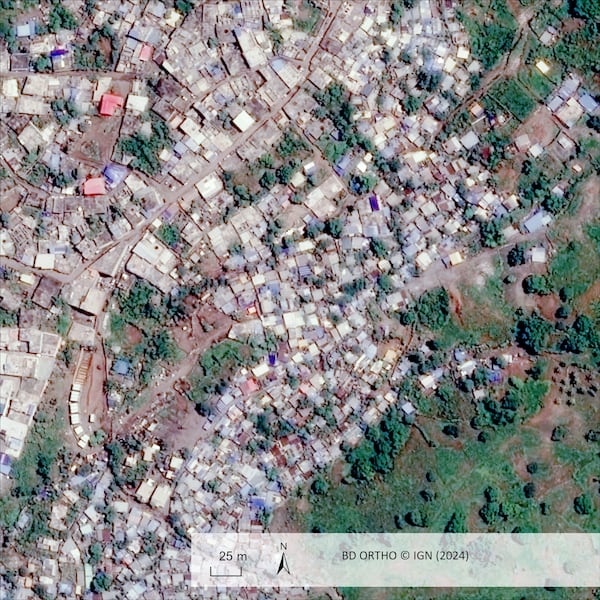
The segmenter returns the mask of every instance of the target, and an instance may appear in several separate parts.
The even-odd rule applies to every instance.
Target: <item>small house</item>
[[[101,116],[113,116],[117,108],[122,108],[124,105],[124,100],[121,96],[114,94],[107,93],[102,95],[100,105],[99,111]]]
[[[83,192],[84,196],[91,196],[104,195],[106,191],[105,181],[103,177],[94,177],[86,180],[83,185]]]

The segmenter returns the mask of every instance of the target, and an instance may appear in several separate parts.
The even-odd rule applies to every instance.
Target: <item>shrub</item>
[[[593,509],[593,504],[591,498],[586,494],[582,494],[574,499],[574,509],[577,514],[584,515],[588,515],[592,513]]]
[[[525,293],[529,294],[548,295],[552,293],[552,289],[546,276],[534,274],[529,274],[523,281],[522,286]]]

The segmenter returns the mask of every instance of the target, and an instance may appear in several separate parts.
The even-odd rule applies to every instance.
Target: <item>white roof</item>
[[[211,199],[223,190],[223,183],[221,179],[217,174],[213,172],[205,177],[196,184],[196,187],[198,191],[205,200]]]
[[[54,269],[55,261],[55,254],[37,254],[35,260],[35,268],[51,270]]]
[[[131,94],[129,94],[127,99],[126,108],[128,110],[132,110],[138,112],[143,112],[147,109],[149,102],[149,98],[146,96],[142,96]]]
[[[471,149],[479,143],[479,139],[477,135],[476,135],[474,131],[470,131],[460,138],[461,144],[467,149]]]
[[[234,125],[241,131],[244,132],[250,128],[255,122],[254,118],[246,111],[242,110],[233,120]]]

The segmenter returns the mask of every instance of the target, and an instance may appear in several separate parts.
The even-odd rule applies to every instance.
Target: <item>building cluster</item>
[[[511,215],[523,207],[517,193],[501,193],[481,158],[495,152],[488,135],[512,116],[491,113],[477,100],[467,104],[467,125],[453,132],[442,131],[482,70],[455,15],[452,1],[418,0],[392,28],[388,2],[340,2],[329,10],[314,3],[277,0],[201,3],[187,16],[157,0],[143,3],[100,0],[90,18],[75,31],[38,35],[34,19],[24,18],[15,26],[21,52],[0,54],[4,120],[0,128],[0,155],[16,184],[3,192],[10,227],[0,229],[0,255],[23,268],[20,278],[0,288],[0,306],[9,312],[19,310],[18,285],[39,312],[58,316],[63,302],[72,316],[63,337],[79,351],[68,399],[69,422],[81,455],[52,506],[51,535],[38,541],[39,552],[19,577],[24,590],[39,584],[52,596],[82,597],[100,572],[113,582],[100,598],[189,598],[189,554],[185,539],[194,533],[218,530],[262,531],[273,510],[361,439],[391,406],[397,406],[410,423],[416,407],[394,390],[413,369],[397,332],[406,333],[393,317],[411,303],[425,276],[435,271],[463,263],[481,223]],[[211,398],[212,411],[190,452],[166,456],[154,435],[158,406],[151,404],[142,426],[143,448],[127,452],[125,466],[143,472],[128,494],[115,484],[107,453],[95,447],[84,395],[98,333],[110,335],[110,296],[142,278],[166,296],[209,278],[203,266],[211,260],[219,266],[201,301],[232,320],[229,340],[267,339],[273,342],[257,362],[239,367],[220,396]],[[18,458],[63,341],[60,335],[24,326],[2,328],[0,335],[0,477],[9,474],[12,462]],[[576,144],[568,133],[583,115],[598,114],[598,105],[573,75],[559,85],[545,103],[561,130],[550,144],[520,130],[510,150],[537,159],[547,150],[567,157]],[[278,182],[243,204],[227,176],[271,153],[288,131],[294,131],[315,149],[297,163],[288,183]],[[317,94],[336,81],[350,93],[356,132],[372,143],[372,151],[350,146],[330,165],[318,151],[342,135],[330,120],[316,118]],[[109,22],[120,49],[110,72],[84,75],[74,69],[77,45]],[[433,393],[445,377],[466,378],[484,366],[492,383],[504,373],[491,359],[477,359],[458,350],[452,363],[418,375],[423,394]],[[127,154],[118,140],[152,141],[162,121],[171,140],[157,150],[157,169],[136,169],[136,157]],[[127,389],[137,366],[116,347],[106,348],[106,373]],[[539,231],[552,220],[546,211],[535,210],[504,230],[505,238]],[[48,54],[52,73],[30,73],[30,63]],[[382,176],[380,161],[397,162],[396,183]],[[362,195],[351,187],[356,178],[373,178],[372,190]],[[547,261],[546,248],[536,245],[526,255],[535,264]],[[108,406],[115,407],[122,399],[121,390],[107,390]],[[30,517],[23,511],[15,527],[24,531]],[[433,352],[425,345],[419,349],[426,358]],[[566,193],[559,183],[551,193]]]
[[[0,329],[0,484],[10,474],[12,463],[21,456],[29,430],[32,424],[39,404],[54,369],[56,356],[63,342],[59,335],[30,328],[7,327]]]

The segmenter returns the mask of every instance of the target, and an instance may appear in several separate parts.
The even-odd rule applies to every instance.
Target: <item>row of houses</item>
[[[12,463],[21,456],[29,430],[33,422],[36,411],[53,372],[56,356],[63,342],[59,335],[34,329],[14,327],[2,327],[0,331],[0,484],[10,474]]]

